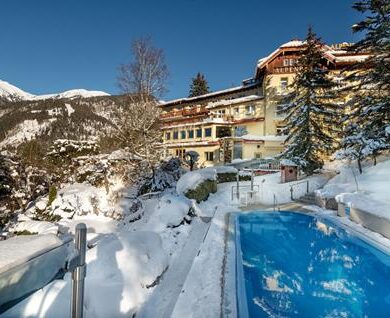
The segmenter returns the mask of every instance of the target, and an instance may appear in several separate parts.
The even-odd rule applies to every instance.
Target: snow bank
[[[235,167],[231,166],[214,166],[216,167],[211,167],[203,169],[201,170],[205,171],[210,170],[216,170],[214,171],[218,174],[223,173],[238,173],[238,171]]]
[[[153,215],[148,222],[144,228],[146,230],[150,230],[159,233],[163,232],[167,227],[176,227],[182,223],[184,219],[189,213],[192,206],[192,201],[182,196],[169,194],[164,196],[159,200],[158,204],[155,208]]]
[[[19,298],[35,290],[44,286],[51,281],[64,265],[68,254],[68,248],[65,246],[60,246],[64,243],[57,236],[50,234],[48,235],[30,235],[14,237],[0,242],[0,306],[6,303]]]
[[[213,181],[217,179],[216,169],[209,169],[205,168],[207,169],[201,169],[184,174],[178,181],[176,186],[176,190],[178,194],[183,194],[190,190],[194,190],[199,185],[204,182],[204,181],[209,180]]]
[[[118,317],[131,317],[137,312],[151,291],[151,286],[167,267],[167,257],[163,249],[160,236],[152,232],[132,232],[125,231],[106,235],[96,246],[86,253],[87,270],[84,309],[85,317],[95,318]],[[24,300],[2,315],[4,317],[69,317],[70,303],[69,305],[71,282],[71,278],[68,273],[63,280],[58,280],[51,283]]]
[[[43,234],[55,234],[55,236],[58,232],[58,226],[50,222],[29,220],[29,221],[20,222],[16,224],[14,228],[11,230],[20,232],[25,231],[29,231],[30,233]]]
[[[104,215],[112,211],[107,199],[107,195],[105,190],[94,187],[87,184],[75,183],[60,190],[56,198],[51,205],[54,214],[59,215],[63,218],[71,218],[75,215],[88,215],[86,214]]]
[[[44,252],[62,244],[62,240],[55,235],[51,234],[49,235],[30,235],[16,236],[6,240],[0,242],[0,272],[3,272],[9,269],[14,267],[18,264],[25,262],[34,257]]]
[[[343,193],[336,196],[336,201],[342,203],[352,208],[356,208],[363,211],[385,218],[390,219],[390,214],[389,207],[386,203],[378,201],[373,199],[368,195],[360,193]]]
[[[360,175],[355,168],[344,162],[337,162],[336,166],[340,173],[332,179],[329,182],[323,189],[317,191],[318,195],[324,198],[330,198],[335,197],[337,201],[343,203],[347,206],[356,208],[378,216],[390,219],[390,198],[389,194],[390,178],[390,159],[379,163],[375,166],[364,167],[363,174]]]

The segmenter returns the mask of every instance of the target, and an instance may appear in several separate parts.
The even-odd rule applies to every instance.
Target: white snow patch
[[[13,231],[17,231],[19,232],[24,231],[28,231],[32,233],[41,234],[55,234],[55,236],[58,232],[58,226],[50,222],[42,221],[36,221],[32,220],[30,221],[26,221],[17,223],[13,229]]]
[[[158,234],[151,232],[130,232],[124,231],[107,235],[93,248],[88,250],[86,259],[87,265],[84,311],[85,317],[91,318],[122,317],[130,317],[135,314],[151,292],[150,286],[162,273],[167,266],[167,257],[161,245],[161,239]],[[66,274],[64,280],[56,280],[22,301],[5,313],[3,317],[69,317],[69,306],[71,279],[70,274]]]
[[[67,103],[65,103],[65,106],[67,110],[68,116],[72,116],[70,115],[75,112],[75,111],[71,105]]]
[[[214,169],[201,169],[194,171],[185,173],[182,177],[178,180],[176,188],[178,194],[183,194],[190,190],[194,189],[203,182],[207,180],[216,180],[217,175],[216,174],[216,170]]]

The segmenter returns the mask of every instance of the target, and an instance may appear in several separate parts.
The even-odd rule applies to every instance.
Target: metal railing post
[[[75,247],[78,253],[78,261],[76,266],[72,273],[72,289],[71,312],[71,318],[82,318],[83,316],[84,285],[84,281],[86,274],[85,253],[86,255],[86,240],[87,228],[84,223],[81,223],[76,226],[75,241]]]
[[[253,198],[254,184],[254,171],[252,168],[251,173],[251,186],[250,184],[251,191],[250,195],[251,199]]]
[[[237,185],[237,190],[236,195],[238,201],[240,196],[239,183],[239,173],[238,171],[236,179]]]

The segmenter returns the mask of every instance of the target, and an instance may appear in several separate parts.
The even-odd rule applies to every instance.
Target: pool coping
[[[368,229],[363,228],[362,230],[344,223],[338,215],[315,211],[307,210],[302,207],[303,211],[279,210],[281,211],[265,210],[249,210],[237,212],[232,212],[227,215],[225,258],[225,267],[222,274],[223,278],[223,285],[221,317],[229,318],[234,317],[244,318],[249,317],[247,307],[247,301],[244,305],[244,309],[239,310],[238,303],[237,290],[240,289],[242,297],[246,294],[245,288],[245,284],[237,282],[237,253],[241,251],[241,247],[237,248],[236,243],[237,240],[236,235],[237,222],[235,222],[238,215],[249,214],[254,212],[275,213],[285,213],[285,212],[309,215],[323,221],[325,220],[332,224],[341,228],[349,234],[355,236],[364,242],[384,253],[390,255],[390,245],[386,245],[373,237],[377,233]],[[243,278],[243,270],[241,270],[242,274]]]

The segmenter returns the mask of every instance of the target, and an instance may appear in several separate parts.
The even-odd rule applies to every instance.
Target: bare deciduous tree
[[[137,101],[133,98],[120,106],[117,113],[116,124],[117,122],[116,136],[120,141],[122,145],[128,147],[131,152],[148,162],[151,165],[160,159],[161,152],[160,152],[158,147],[161,141],[161,132],[159,128],[159,116],[160,112],[155,101],[145,101],[141,99]]]
[[[146,37],[142,37],[133,41],[131,45],[131,52],[133,56],[133,60],[129,63],[123,64],[119,67],[118,84],[123,93],[141,96],[149,99],[152,95],[155,99],[161,97],[166,91],[166,81],[168,77],[168,69],[166,64],[163,50],[154,46],[150,36]]]

